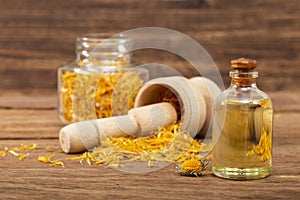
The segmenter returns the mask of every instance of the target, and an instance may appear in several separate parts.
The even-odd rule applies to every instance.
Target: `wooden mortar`
[[[136,98],[135,103],[135,107],[139,107],[152,104],[161,102],[164,96],[171,92],[176,96],[180,106],[180,113],[176,113],[180,117],[179,121],[181,121],[181,130],[188,132],[191,136],[195,137],[196,135],[203,138],[206,134],[211,125],[212,109],[213,101],[221,92],[220,88],[212,81],[206,78],[202,77],[196,77],[189,79],[183,77],[178,76],[168,77],[154,79],[146,83],[139,91]]]

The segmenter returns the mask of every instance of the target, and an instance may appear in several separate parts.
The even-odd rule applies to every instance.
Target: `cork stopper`
[[[256,68],[257,62],[254,60],[247,58],[237,58],[239,59],[231,60],[231,67],[236,70],[254,70]]]

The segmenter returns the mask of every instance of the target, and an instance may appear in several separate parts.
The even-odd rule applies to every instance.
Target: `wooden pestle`
[[[65,153],[77,153],[92,149],[100,144],[100,138],[111,137],[119,137],[123,136],[130,135],[138,137],[146,136],[156,129],[161,126],[165,126],[173,123],[177,121],[177,114],[175,108],[171,104],[167,103],[157,103],[149,105],[135,108],[130,110],[127,115],[113,117],[79,122],[73,123],[68,125],[64,127],[60,130],[59,135],[60,144],[62,148]]]

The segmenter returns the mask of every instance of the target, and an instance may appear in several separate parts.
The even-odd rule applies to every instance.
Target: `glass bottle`
[[[81,36],[76,39],[76,60],[63,65],[58,70],[58,100],[59,98],[58,111],[59,118],[64,124],[72,122],[108,117],[127,114],[128,110],[133,107],[134,99],[137,92],[144,82],[149,79],[149,75],[148,70],[133,66],[131,52],[133,44],[133,40],[124,35],[115,35],[111,37],[101,34],[93,34],[91,35]]]
[[[219,177],[238,180],[257,179],[266,177],[271,174],[272,166],[272,130],[273,112],[271,100],[266,94],[257,88],[256,83],[256,79],[259,73],[255,70],[257,61],[245,58],[240,58],[231,61],[231,69],[230,73],[231,81],[231,86],[217,97],[214,107],[213,138],[215,145],[212,152],[213,169],[213,174]]]

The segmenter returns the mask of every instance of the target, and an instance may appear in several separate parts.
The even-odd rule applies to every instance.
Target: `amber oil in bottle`
[[[272,130],[273,112],[271,100],[266,94],[257,88],[256,81],[258,74],[255,70],[256,66],[256,61],[244,58],[231,61],[232,71],[229,73],[232,79],[231,86],[219,96],[216,100],[214,107],[213,139],[215,143],[213,150],[213,172],[216,176],[229,179],[241,180],[254,179],[258,179],[266,177],[271,174],[272,166]]]

